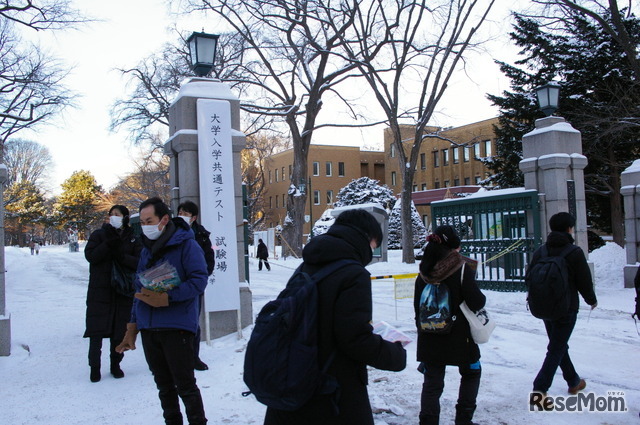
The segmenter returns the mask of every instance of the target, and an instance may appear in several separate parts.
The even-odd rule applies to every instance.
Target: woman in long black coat
[[[110,338],[110,372],[116,378],[122,378],[124,374],[119,366],[124,354],[115,352],[115,348],[122,340],[126,330],[126,325],[130,320],[133,297],[122,295],[114,290],[111,283],[113,262],[117,261],[121,266],[131,272],[135,272],[142,246],[129,226],[129,210],[123,205],[114,205],[109,212],[109,223],[105,223],[102,227],[91,234],[84,251],[85,257],[90,264],[89,269],[90,273],[86,304],[86,330],[83,337],[90,339],[89,350],[90,381],[95,382],[100,381],[102,338]]]
[[[427,238],[428,243],[419,267],[420,273],[416,280],[415,286],[414,305],[418,330],[417,360],[421,363],[421,370],[424,374],[419,421],[420,425],[439,425],[440,404],[439,400],[444,388],[445,369],[447,365],[457,366],[461,377],[455,420],[455,425],[476,425],[471,421],[475,410],[481,374],[480,353],[478,346],[472,339],[468,322],[459,307],[464,300],[472,311],[477,311],[484,307],[486,299],[475,282],[476,262],[460,255],[460,240],[452,226],[445,225],[437,228],[434,233]],[[449,304],[452,316],[455,317],[450,333],[446,334],[426,333],[421,330],[420,319],[420,297],[427,283],[446,285],[449,293]],[[462,267],[465,264],[463,277]]]

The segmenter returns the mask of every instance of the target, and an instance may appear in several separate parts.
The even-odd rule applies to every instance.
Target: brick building
[[[303,185],[309,194],[305,211],[305,216],[309,216],[310,221],[316,221],[325,210],[333,204],[339,191],[353,180],[365,176],[379,180],[381,185],[385,183],[384,158],[384,152],[368,151],[361,151],[359,147],[324,145],[311,145],[309,149],[308,162],[308,170],[309,178],[304,182],[291,182],[293,162],[293,149],[281,152],[270,157],[265,165],[266,176],[265,203],[266,222],[269,228],[283,223],[286,214],[287,194],[291,183],[299,187]],[[309,233],[310,229],[309,223],[305,223],[303,233]]]
[[[492,156],[495,152],[495,135],[492,127],[498,124],[497,117],[463,126],[445,129],[429,128],[429,132],[437,132],[438,137],[428,138],[423,141],[417,163],[412,190],[414,203],[424,222],[428,225],[430,218],[430,203],[461,192],[468,193],[477,191],[479,182],[489,176],[489,169],[478,159]],[[402,188],[400,165],[392,141],[392,135],[388,128],[384,130],[385,161],[386,183],[396,194],[400,194]],[[406,140],[406,152],[409,153],[413,138],[414,127],[407,125],[401,129],[403,140]]]

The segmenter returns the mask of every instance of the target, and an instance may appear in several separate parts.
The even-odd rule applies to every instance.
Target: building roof
[[[433,202],[455,197],[455,194],[460,193],[476,193],[482,186],[454,186],[456,187],[451,187],[420,191],[412,192],[412,200],[416,206],[419,205],[429,205]]]

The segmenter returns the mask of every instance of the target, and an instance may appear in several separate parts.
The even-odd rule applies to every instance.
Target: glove
[[[597,302],[591,305],[591,310],[595,309],[597,307],[598,303]]]
[[[127,329],[124,337],[122,341],[115,349],[117,353],[122,353],[128,350],[135,350],[136,348],[135,343],[138,331],[136,323],[127,323]]]
[[[168,295],[166,292],[162,292],[162,293],[149,290],[145,288],[142,288],[140,293],[136,293],[134,297],[144,302],[153,307],[165,307],[169,305]]]

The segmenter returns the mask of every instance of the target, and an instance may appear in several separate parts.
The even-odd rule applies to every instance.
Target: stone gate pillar
[[[212,285],[221,264],[226,267],[238,267],[240,302],[240,309],[211,311],[210,305],[205,305],[206,314],[201,315],[201,325],[204,335],[215,338],[234,332],[251,324],[253,319],[251,292],[246,282],[244,262],[244,245],[242,203],[242,187],[240,154],[246,145],[245,135],[240,131],[240,115],[239,100],[231,91],[227,85],[216,79],[195,77],[189,79],[182,85],[176,98],[170,106],[169,114],[170,137],[163,148],[170,159],[171,206],[175,215],[179,203],[189,200],[199,205],[201,211],[198,221],[204,224],[211,233],[211,239],[215,249],[217,242],[216,233],[221,230],[215,225],[206,223],[212,217],[210,204],[203,205],[200,188],[201,173],[208,178],[214,172],[210,169],[199,169],[199,131],[204,132],[211,129],[198,129],[198,99],[208,99],[228,102],[230,111],[231,143],[233,174],[233,182],[225,181],[225,190],[232,190],[235,209],[235,229],[237,258],[227,258],[222,262],[219,256],[226,251],[222,246],[216,253],[216,269],[205,296],[205,300],[213,299],[207,296],[212,291],[217,291],[218,284],[228,284],[220,280]]]
[[[4,231],[4,210],[3,203],[0,202],[0,241],[2,242],[2,246],[0,246],[0,356],[9,356],[11,349],[11,338],[10,315],[6,309],[6,296],[5,273]],[[4,164],[0,164],[0,201],[3,200],[4,184],[8,176],[7,168]]]
[[[632,165],[625,170],[621,175],[621,192],[624,199],[625,221],[625,240],[626,264],[624,267],[624,281],[625,287],[629,288],[634,287],[634,280],[640,260],[640,160],[635,160]]]
[[[534,130],[524,135],[522,140],[523,158],[519,166],[525,177],[525,189],[537,189],[541,208],[540,216],[542,233],[543,241],[550,230],[548,226],[548,221],[551,216],[559,212],[569,212],[576,217],[575,235],[576,245],[580,246],[588,257],[588,252],[586,208],[584,182],[584,169],[587,164],[587,159],[582,153],[581,133],[560,117],[551,116],[536,120]]]

